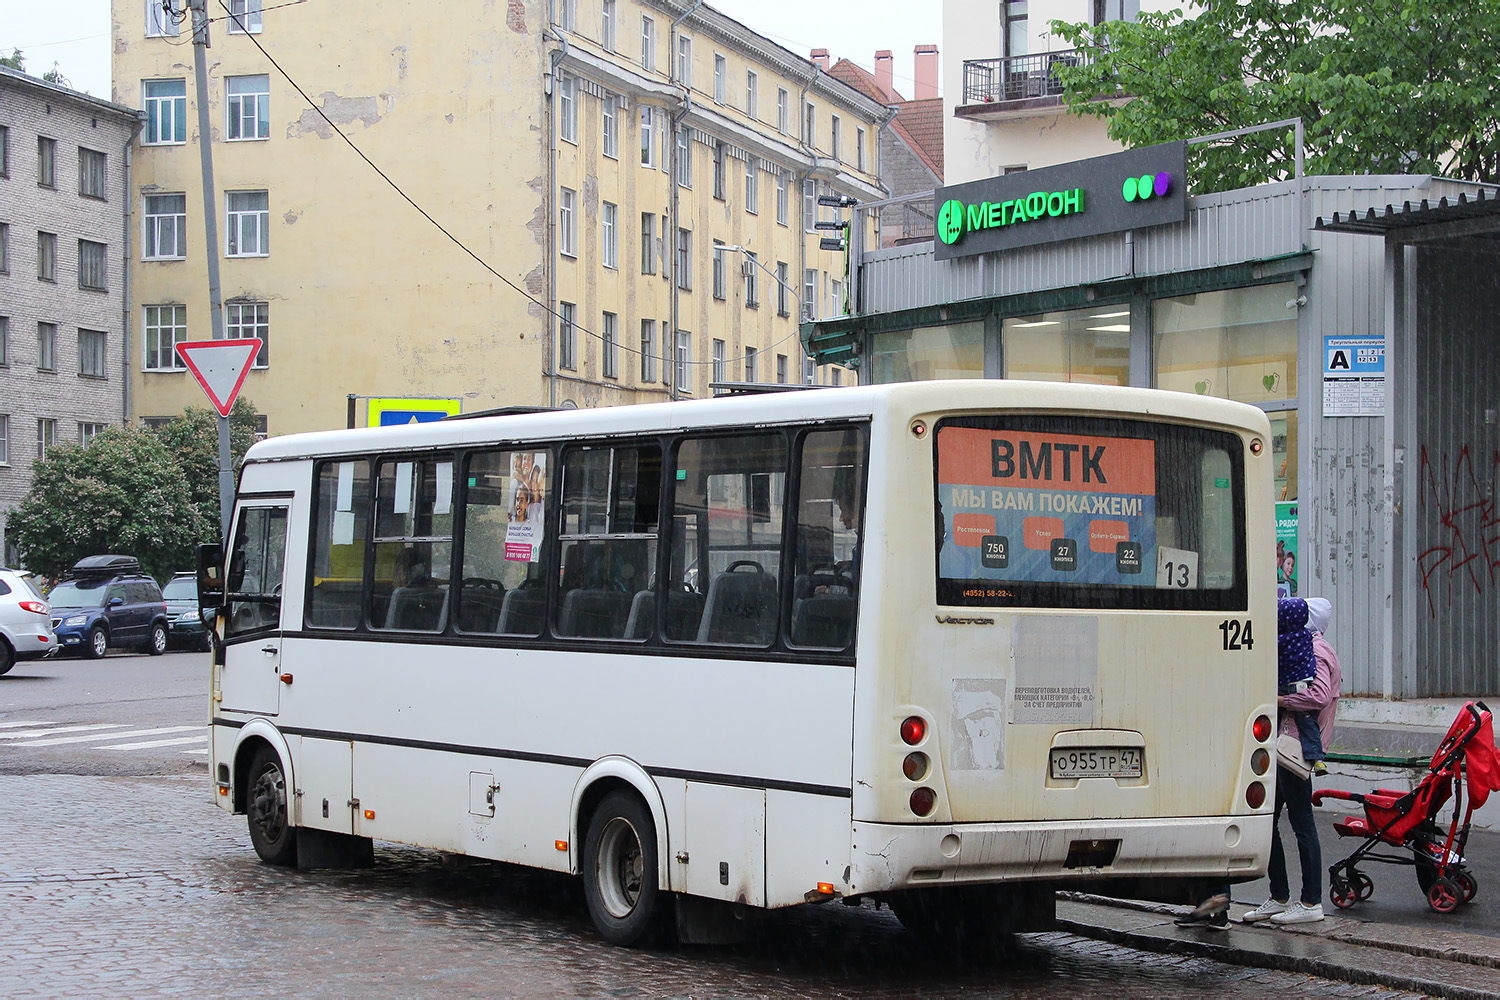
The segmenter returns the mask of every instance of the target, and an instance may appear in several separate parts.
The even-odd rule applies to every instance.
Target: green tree
[[[1459,5],[1419,0],[1230,0],[1208,4],[1196,18],[1179,11],[1142,13],[1136,22],[1111,21],[1097,26],[1052,22],[1053,31],[1089,57],[1078,67],[1058,67],[1071,113],[1106,118],[1110,136],[1130,148],[1300,117],[1305,128],[1307,174],[1428,173],[1491,183],[1500,179],[1500,8],[1500,0],[1471,0]],[[1189,177],[1195,192],[1218,191],[1293,176],[1294,149],[1289,128],[1240,137],[1230,142],[1189,147]]]
[[[186,407],[182,414],[156,429],[156,433],[173,455],[187,478],[190,500],[209,529],[201,540],[208,541],[217,536],[214,530],[220,523],[218,476],[218,413],[208,408]],[[253,404],[243,397],[239,397],[230,413],[231,469],[237,469],[250,445],[254,443],[256,430],[256,413]]]
[[[147,572],[160,579],[192,564],[197,541],[216,536],[217,518],[208,525],[192,500],[190,482],[175,454],[156,433],[111,427],[96,436],[87,447],[60,445],[34,464],[32,488],[12,514],[9,522],[29,568],[46,575],[58,575],[88,554],[115,553],[135,555]]]
[[[24,56],[22,52],[19,48],[13,48],[11,56],[0,56],[0,65],[21,72],[25,72],[24,60]]]

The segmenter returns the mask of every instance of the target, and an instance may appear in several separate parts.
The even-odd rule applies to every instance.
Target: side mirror
[[[221,546],[217,543],[203,543],[198,546],[197,559],[197,586],[200,609],[217,607],[223,603],[225,591],[223,573],[223,554]]]
[[[107,606],[112,608],[120,606],[124,604],[124,598],[118,596],[112,598],[107,602]]]

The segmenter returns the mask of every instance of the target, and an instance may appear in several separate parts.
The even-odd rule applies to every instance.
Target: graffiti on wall
[[[1419,505],[1435,533],[1435,543],[1418,556],[1417,566],[1431,616],[1435,617],[1440,606],[1445,609],[1452,605],[1455,587],[1481,594],[1494,583],[1500,563],[1500,518],[1497,514],[1493,485],[1500,462],[1500,450],[1475,460],[1466,444],[1451,462],[1446,452],[1438,462],[1431,458],[1425,446],[1421,449]]]

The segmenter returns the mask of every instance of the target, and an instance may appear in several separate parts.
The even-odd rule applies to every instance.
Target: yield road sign
[[[176,344],[176,350],[207,395],[220,416],[228,417],[254,359],[263,342],[256,338],[241,339],[186,342]]]

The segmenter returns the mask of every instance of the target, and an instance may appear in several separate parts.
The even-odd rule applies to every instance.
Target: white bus
[[[1047,926],[1057,888],[1190,900],[1207,885],[1263,875],[1271,832],[1275,625],[1269,425],[1262,411],[1222,400],[1142,389],[976,380],[801,391],[581,411],[533,412],[273,438],[251,448],[241,472],[224,577],[212,678],[212,773],[222,808],[247,815],[255,850],[273,865],[368,857],[376,839],[581,875],[593,920],[608,941],[633,945],[723,911],[865,897],[888,902],[910,926],[949,933]]]

